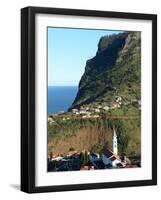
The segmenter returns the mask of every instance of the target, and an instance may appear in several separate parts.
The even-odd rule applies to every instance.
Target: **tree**
[[[81,152],[80,157],[80,165],[83,166],[88,166],[89,162],[89,158],[88,153],[85,149],[85,151]]]

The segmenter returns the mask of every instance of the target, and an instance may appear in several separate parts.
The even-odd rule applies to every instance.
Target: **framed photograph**
[[[58,8],[29,7],[21,9],[21,190],[29,193],[108,188],[153,185],[157,185],[157,16],[153,14],[145,14],[87,10],[64,9]]]

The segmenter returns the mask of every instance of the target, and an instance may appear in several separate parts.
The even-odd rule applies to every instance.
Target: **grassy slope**
[[[117,131],[118,138],[119,154],[122,155],[124,154],[129,155],[140,155],[140,114],[137,108],[133,106],[125,106],[121,109],[112,110],[108,114],[104,114],[98,119],[79,119],[81,118],[76,119],[71,117],[69,120],[65,121],[55,116],[55,123],[48,124],[48,153],[52,152],[55,154],[66,154],[71,146],[79,151],[85,150],[100,152],[103,147],[106,146],[112,149],[112,138],[113,128],[115,127]],[[123,119],[125,112],[127,116],[132,116],[128,119]],[[112,116],[119,117],[114,119],[113,120]]]

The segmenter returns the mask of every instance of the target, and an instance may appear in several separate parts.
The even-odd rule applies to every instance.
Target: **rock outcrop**
[[[124,32],[117,34],[108,36],[104,36],[100,38],[98,45],[98,49],[95,56],[91,59],[87,60],[84,74],[81,78],[79,85],[79,89],[76,97],[72,105],[69,109],[70,110],[73,108],[78,108],[83,105],[91,104],[95,104],[110,105],[114,102],[115,96],[121,96],[125,101],[129,101],[132,99],[140,99],[141,81],[141,32]]]

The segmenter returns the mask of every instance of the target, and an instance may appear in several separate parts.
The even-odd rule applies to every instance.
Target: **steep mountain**
[[[95,56],[91,59],[87,60],[84,74],[83,74],[79,83],[79,89],[76,97],[72,105],[69,109],[70,110],[73,108],[78,108],[83,105],[104,105],[111,106],[114,102],[116,96],[121,96],[124,102],[128,102],[134,99],[141,99],[140,94],[141,86],[140,88],[141,78],[141,32],[124,32],[122,33],[116,34],[108,36],[104,36],[100,38],[98,45],[98,49]]]

